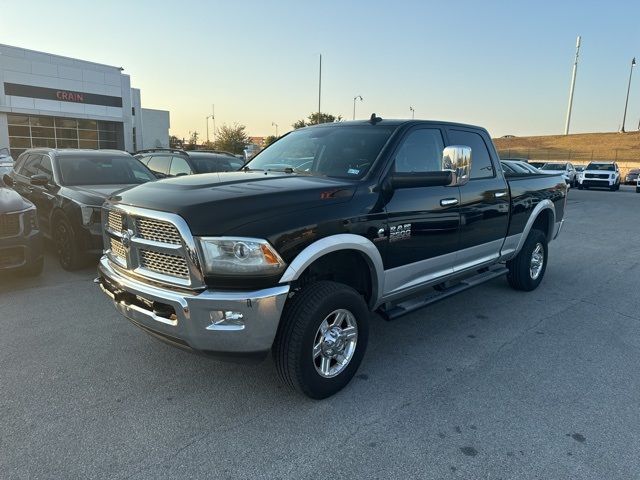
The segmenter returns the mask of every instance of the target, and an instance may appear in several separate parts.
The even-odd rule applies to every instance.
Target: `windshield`
[[[237,170],[242,166],[242,161],[241,161],[229,156],[212,154],[191,154],[190,157],[192,163],[195,169],[195,173],[202,173],[223,172]]]
[[[541,169],[546,170],[565,170],[566,168],[566,164],[549,163],[545,163]]]
[[[130,156],[103,155],[83,156],[59,156],[59,166],[62,183],[69,186],[88,185],[140,184],[157,179],[141,162]]]
[[[249,169],[283,171],[289,169],[296,171],[342,178],[362,178],[368,171],[395,128],[374,125],[363,126],[340,126],[312,128],[295,131],[284,137],[262,151],[247,164]]]
[[[608,164],[602,163],[590,163],[586,168],[586,170],[594,170],[611,171],[615,171],[615,168],[613,164],[607,163]]]

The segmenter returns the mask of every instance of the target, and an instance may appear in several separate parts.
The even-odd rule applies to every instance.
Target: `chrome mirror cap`
[[[465,184],[469,181],[472,161],[471,148],[467,146],[457,145],[445,147],[442,156],[442,170],[452,172],[452,180],[449,186],[461,186]]]

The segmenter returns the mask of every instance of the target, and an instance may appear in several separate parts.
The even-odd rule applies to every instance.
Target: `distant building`
[[[133,152],[144,148],[168,147],[170,120],[168,111],[141,108],[141,95],[139,89],[131,88],[129,75],[123,74],[121,68],[0,44],[0,148],[9,147],[14,158],[27,148],[36,147],[68,148],[117,149]]]

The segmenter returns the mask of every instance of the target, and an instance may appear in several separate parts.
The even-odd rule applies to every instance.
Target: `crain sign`
[[[409,239],[411,236],[411,224],[404,224],[390,227],[390,241],[397,241]]]

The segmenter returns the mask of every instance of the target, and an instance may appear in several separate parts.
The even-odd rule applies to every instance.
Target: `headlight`
[[[31,208],[23,213],[23,219],[24,227],[27,232],[33,231],[38,229],[38,225],[37,212],[35,208]]]
[[[249,275],[266,275],[280,273],[285,268],[285,263],[267,241],[253,238],[207,237],[198,238],[203,254],[203,265],[206,273],[218,275],[234,275],[238,274]]]
[[[90,225],[95,223],[99,223],[101,220],[101,207],[92,206],[84,205],[80,205],[82,217],[82,221],[84,225]]]

